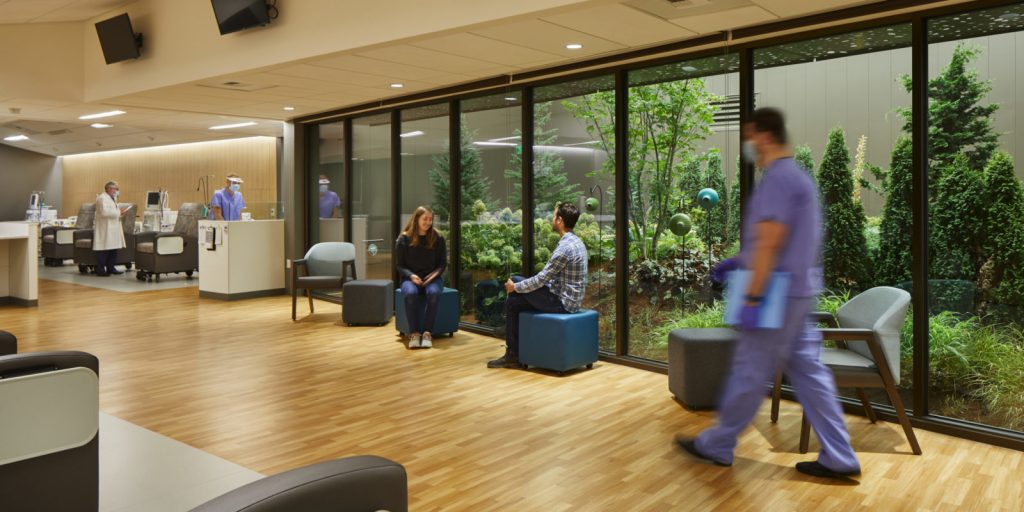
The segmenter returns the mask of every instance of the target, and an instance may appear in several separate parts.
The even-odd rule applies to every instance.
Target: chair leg
[[[867,417],[871,423],[877,423],[877,417],[865,392],[863,388],[856,388],[857,394],[864,408]]]
[[[781,369],[779,369],[776,374],[773,386],[772,395],[771,413],[770,418],[773,423],[777,423],[779,414],[779,406],[781,398],[781,388],[783,373]]]
[[[805,413],[802,416],[801,424],[800,443],[799,450],[802,455],[808,452],[809,442],[810,429],[810,425],[807,419]]]
[[[296,289],[293,285],[292,292],[292,320],[295,321],[296,319],[296,311],[297,291]]]
[[[913,452],[916,455],[921,455],[922,451],[913,430],[901,399],[895,387],[891,386],[886,386],[885,388],[892,404],[896,410],[898,419],[906,435]]]
[[[306,289],[306,293],[308,300],[309,304],[310,314],[314,314],[314,308],[312,294],[311,289]]]

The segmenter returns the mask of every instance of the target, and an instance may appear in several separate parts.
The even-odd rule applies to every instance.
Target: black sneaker
[[[109,274],[114,275],[120,275],[125,273],[122,271],[114,270],[110,272],[109,273]]]
[[[691,455],[699,459],[711,462],[718,466],[729,467],[733,464],[720,461],[707,456],[700,452],[696,447],[694,439],[678,436],[675,439],[676,444]]]
[[[823,478],[838,479],[846,479],[853,476],[858,476],[861,474],[860,470],[842,472],[832,470],[815,461],[808,462],[800,462],[796,464],[796,470],[807,475]]]
[[[492,360],[487,363],[487,368],[520,368],[521,364],[516,356],[509,356],[507,354],[498,359]]]

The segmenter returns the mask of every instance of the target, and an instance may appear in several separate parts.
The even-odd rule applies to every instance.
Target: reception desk
[[[11,304],[23,306],[38,306],[38,272],[39,258],[38,254],[39,232],[39,225],[35,223],[19,222],[0,222],[0,304]]]
[[[228,221],[200,220],[199,225],[199,283],[200,297],[233,300],[281,294],[285,291],[284,220]]]

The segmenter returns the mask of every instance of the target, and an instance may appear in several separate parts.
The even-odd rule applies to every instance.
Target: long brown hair
[[[432,217],[435,213],[429,208],[425,206],[420,206],[414,211],[413,215],[407,224],[402,234],[409,238],[411,247],[418,246],[422,237],[419,234],[419,230],[418,226],[420,218],[425,214],[429,213]],[[431,227],[425,236],[426,240],[426,247],[432,250],[439,236],[438,232],[434,228],[432,223]]]

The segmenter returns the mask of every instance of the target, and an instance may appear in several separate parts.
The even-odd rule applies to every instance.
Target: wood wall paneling
[[[137,203],[144,208],[146,191],[162,188],[169,191],[169,208],[176,210],[182,202],[208,202],[210,198],[196,190],[201,177],[210,175],[210,195],[223,185],[227,174],[236,173],[245,180],[242,190],[249,210],[257,220],[269,218],[271,207],[278,211],[277,168],[278,163],[276,138],[268,137],[249,138],[63,156],[63,202],[61,211],[63,216],[76,215],[80,204],[94,201],[108,180],[119,182],[121,193],[120,201]]]

